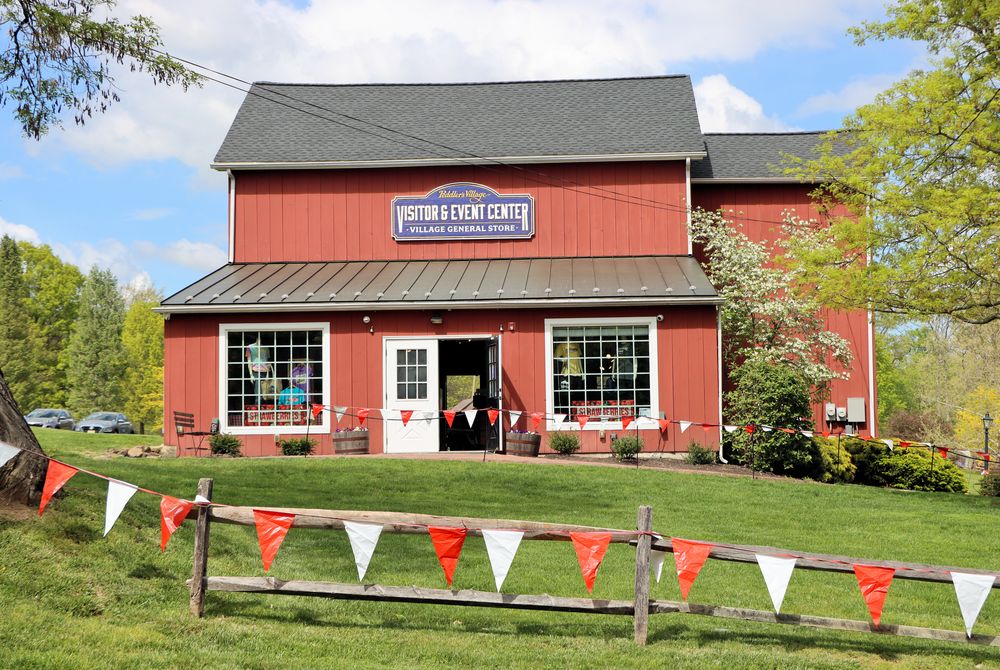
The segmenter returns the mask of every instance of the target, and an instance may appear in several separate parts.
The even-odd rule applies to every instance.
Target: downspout
[[[722,416],[723,407],[722,384],[722,339],[721,316],[721,305],[716,305],[717,319],[717,355],[718,377],[718,391],[719,395],[718,404],[718,416],[720,441],[719,446],[718,457],[721,463],[727,464],[730,462],[724,458],[722,451],[722,436],[723,432],[722,425],[723,421]]]

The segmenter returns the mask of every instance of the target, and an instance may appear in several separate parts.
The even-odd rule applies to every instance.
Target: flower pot
[[[369,438],[368,431],[345,431],[347,432],[335,433],[332,436],[333,447],[336,454],[365,454],[369,453]]]
[[[510,455],[538,457],[541,439],[541,435],[536,433],[512,433],[508,432],[505,437],[505,453]]]

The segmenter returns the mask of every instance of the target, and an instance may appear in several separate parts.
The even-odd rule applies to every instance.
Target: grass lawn
[[[1000,667],[1000,651],[980,647],[678,615],[652,616],[648,647],[634,648],[630,617],[334,601],[320,599],[209,593],[205,619],[195,620],[187,612],[193,524],[185,523],[160,555],[157,498],[138,493],[107,538],[102,538],[106,484],[80,474],[66,485],[68,495],[52,504],[42,519],[0,519],[0,668],[128,667],[171,668],[457,667],[938,668]],[[652,504],[656,531],[683,537],[868,557],[1000,569],[1000,538],[993,500],[974,496],[899,492],[867,488],[675,473],[660,470],[538,466],[522,463],[431,462],[379,459],[103,459],[105,449],[143,438],[40,432],[39,436],[50,455],[105,474],[174,495],[193,497],[198,477],[213,476],[217,501],[245,505],[387,510],[473,516],[517,518],[633,528],[638,504]],[[344,533],[292,529],[269,573],[278,578],[353,582],[357,575]],[[504,591],[587,596],[570,543],[524,542],[515,560]],[[853,575],[796,571],[788,590],[783,611],[864,620],[868,615]],[[366,578],[382,584],[446,587],[428,537],[383,535]],[[896,580],[889,591],[883,622],[963,629],[952,586]],[[709,561],[691,591],[692,602],[770,609],[770,600],[756,566]],[[263,575],[254,529],[216,524],[212,531],[209,574]],[[597,577],[594,598],[631,598],[634,552],[613,544]],[[458,564],[454,587],[492,590],[493,583],[482,539],[469,538]],[[976,632],[1000,635],[1000,599],[995,594],[985,605]],[[669,556],[662,583],[653,586],[653,598],[680,599]]]

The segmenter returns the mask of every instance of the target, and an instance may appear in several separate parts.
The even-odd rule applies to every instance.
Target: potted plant
[[[333,433],[332,438],[333,447],[336,454],[343,454],[347,455],[356,454],[369,454],[369,434],[367,428],[359,427],[349,429],[338,429]]]
[[[533,432],[518,430],[511,430],[505,434],[505,454],[520,456],[538,457],[541,439],[541,435]]]

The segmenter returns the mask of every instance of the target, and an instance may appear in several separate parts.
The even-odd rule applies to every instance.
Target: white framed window
[[[656,317],[616,317],[612,318],[545,319],[545,358],[548,430],[557,429],[552,415],[563,414],[568,416],[558,429],[579,430],[578,415],[584,414],[591,417],[584,430],[600,430],[602,423],[606,429],[620,429],[622,416],[659,418],[657,340]],[[636,421],[632,426],[657,427],[656,423]]]
[[[221,324],[219,328],[219,402],[220,430],[235,434],[289,434],[329,431],[329,412],[324,412],[314,421],[311,416],[311,404],[329,405],[330,368],[329,355],[329,323],[259,323],[255,324]]]

